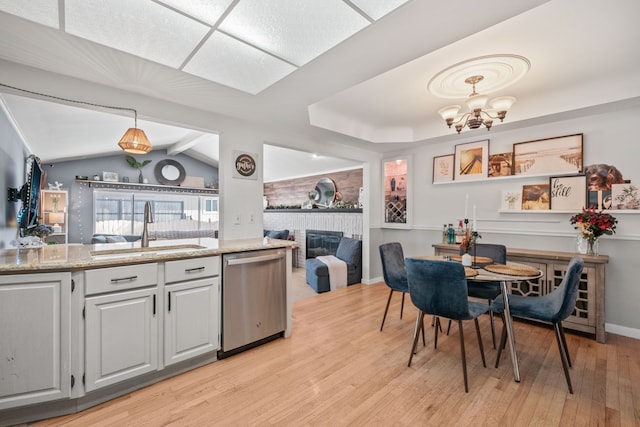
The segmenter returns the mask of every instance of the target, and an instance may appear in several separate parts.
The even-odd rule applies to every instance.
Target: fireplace
[[[343,234],[343,232],[339,231],[315,230],[306,230],[306,259],[313,258],[317,256],[331,255],[335,255],[338,245]]]

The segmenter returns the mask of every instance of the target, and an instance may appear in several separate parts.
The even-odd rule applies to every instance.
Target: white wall
[[[403,243],[405,255],[432,254],[432,244],[440,241],[442,225],[456,221],[464,216],[464,202],[466,193],[470,195],[470,205],[477,204],[478,229],[484,243],[503,243],[510,247],[575,252],[575,231],[569,221],[571,214],[549,213],[498,213],[502,189],[521,188],[522,184],[548,183],[548,178],[506,179],[432,185],[432,161],[434,156],[453,153],[457,144],[490,138],[490,153],[510,152],[513,143],[580,133],[584,133],[584,164],[600,163],[613,164],[621,170],[625,178],[640,184],[640,170],[637,165],[640,149],[637,136],[630,126],[640,114],[640,106],[636,105],[621,104],[621,110],[584,116],[576,118],[501,132],[474,131],[461,134],[459,140],[430,144],[408,152],[413,156],[413,186],[414,220],[411,232],[405,230],[379,229],[371,230],[371,248],[384,242],[397,241]],[[610,257],[606,272],[606,322],[608,331],[640,338],[640,317],[637,310],[640,293],[637,276],[637,267],[640,251],[640,213],[623,214],[610,211],[619,221],[616,235],[601,237],[599,253]],[[381,270],[378,252],[372,249],[370,278],[381,277]]]

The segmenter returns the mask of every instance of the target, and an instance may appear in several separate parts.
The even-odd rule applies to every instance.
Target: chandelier
[[[442,116],[449,128],[453,125],[459,134],[465,126],[471,129],[476,129],[483,125],[489,130],[492,126],[494,120],[498,119],[502,122],[506,115],[508,110],[517,98],[510,96],[504,96],[493,99],[490,103],[491,109],[485,109],[489,96],[480,94],[476,92],[476,84],[485,78],[481,75],[475,75],[465,79],[465,83],[472,85],[472,92],[465,102],[470,111],[459,115],[460,105],[453,105],[442,108],[437,112]]]

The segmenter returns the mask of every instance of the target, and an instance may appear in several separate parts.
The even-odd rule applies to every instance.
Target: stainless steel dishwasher
[[[286,325],[286,249],[272,249],[228,254],[223,255],[222,288],[222,349],[218,354],[219,358],[225,357],[283,335]]]

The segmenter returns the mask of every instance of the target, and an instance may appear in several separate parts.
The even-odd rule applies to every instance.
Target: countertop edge
[[[103,259],[95,259],[89,254],[97,249],[107,250],[117,246],[113,245],[80,245],[66,244],[45,246],[38,248],[29,248],[5,250],[0,252],[0,275],[59,272],[72,272],[103,268],[189,259],[223,255],[223,254],[283,248],[293,248],[298,246],[296,242],[276,239],[248,239],[219,242],[215,239],[192,239],[170,240],[155,243],[157,249],[177,243],[196,242],[204,248],[174,253],[157,253],[151,251],[147,254],[131,257],[123,257]],[[129,244],[118,246],[123,249],[139,247],[139,242],[137,246]]]

